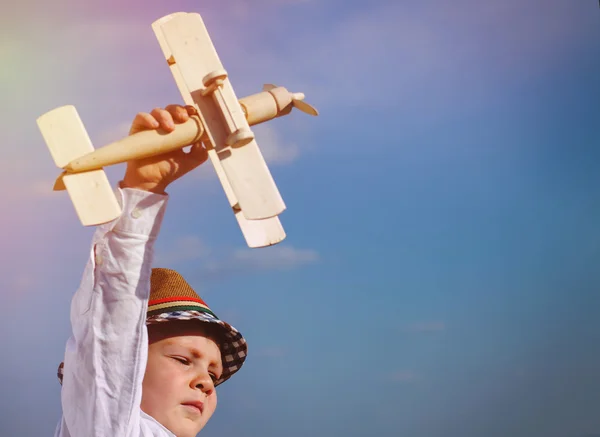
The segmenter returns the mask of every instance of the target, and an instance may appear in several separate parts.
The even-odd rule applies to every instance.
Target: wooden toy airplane
[[[288,114],[294,107],[311,115],[318,115],[318,111],[304,101],[303,93],[290,93],[286,88],[266,84],[261,92],[238,100],[200,15],[196,13],[179,12],[162,17],[151,25],[185,103],[196,108],[197,114],[168,133],[161,130],[139,132],[95,150],[75,108],[70,105],[59,107],[44,114],[36,120],[56,165],[64,170],[55,183],[54,190],[67,190],[81,222],[84,226],[98,225],[113,220],[121,214],[121,209],[104,171],[103,167],[168,152],[199,141],[203,142],[248,246],[255,248],[276,244],[287,237],[277,216],[286,208],[258,146],[251,126]]]

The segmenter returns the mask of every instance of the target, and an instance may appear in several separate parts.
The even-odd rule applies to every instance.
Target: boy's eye
[[[214,384],[215,382],[216,384],[217,379],[218,380],[217,376],[211,373],[210,372],[210,376]]]
[[[175,360],[181,363],[181,364],[188,365],[190,364],[190,361],[185,358],[179,357],[171,357]]]

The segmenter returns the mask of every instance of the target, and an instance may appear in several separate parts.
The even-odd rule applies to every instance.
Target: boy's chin
[[[201,431],[205,424],[200,424],[192,422],[188,419],[184,419],[171,427],[167,427],[172,433],[178,437],[196,437],[199,432]]]
[[[199,417],[193,417],[185,412],[176,418],[171,418],[169,426],[165,425],[165,427],[178,437],[196,437],[199,432],[201,431],[204,426],[206,421]]]

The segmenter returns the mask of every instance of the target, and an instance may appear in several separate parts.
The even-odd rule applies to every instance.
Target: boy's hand
[[[168,185],[185,174],[196,168],[208,159],[208,153],[200,142],[192,145],[191,150],[187,153],[180,149],[160,155],[137,160],[128,161],[124,178],[121,182],[121,188],[134,188],[164,194]],[[150,113],[139,112],[134,119],[129,134],[131,135],[141,131],[161,128],[168,132],[174,131],[175,124],[183,123],[188,120],[190,115],[194,115],[196,111],[192,106],[168,105],[164,109],[156,108]]]

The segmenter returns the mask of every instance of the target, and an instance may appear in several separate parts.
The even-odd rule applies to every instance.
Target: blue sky
[[[34,120],[56,106],[75,104],[96,146],[123,136],[135,113],[181,100],[149,27],[153,19],[178,10],[201,12],[240,97],[256,92],[268,81],[302,92],[322,113],[315,119],[298,112],[254,129],[288,209],[281,218],[288,236],[279,246],[254,252],[246,248],[210,164],[172,186],[170,203],[158,246],[156,265],[179,269],[221,317],[229,320],[247,336],[251,355],[242,371],[221,388],[219,409],[202,436],[448,437],[590,437],[600,435],[600,319],[600,230],[600,107],[600,8],[595,0],[507,0],[499,2],[423,0],[418,2],[275,0],[199,3],[190,1],[81,4],[68,0],[46,3],[32,0],[0,8],[0,54],[11,61],[2,74],[3,145],[0,149],[0,176],[4,209],[0,223],[0,280],[4,355],[0,368],[4,396],[0,396],[0,435],[50,436],[60,415],[59,388],[55,375],[69,330],[68,304],[82,274],[92,230],[81,227],[66,195],[49,191],[57,174]],[[113,184],[119,180],[123,166],[107,170]]]

